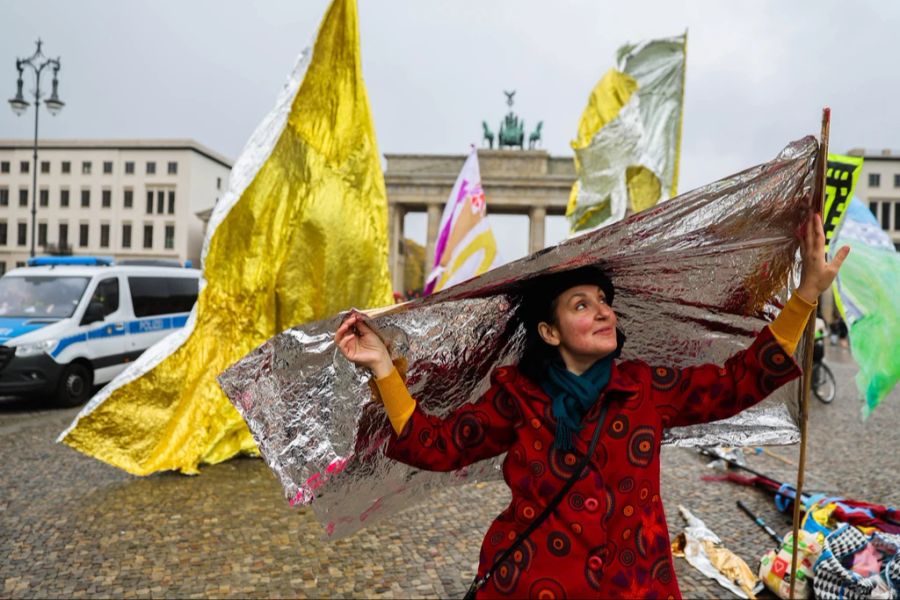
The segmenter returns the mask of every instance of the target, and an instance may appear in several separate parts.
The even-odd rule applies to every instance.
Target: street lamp
[[[58,72],[60,68],[59,58],[53,59],[44,56],[41,49],[43,42],[39,39],[36,43],[37,48],[34,54],[28,59],[16,59],[16,66],[18,73],[16,95],[8,101],[16,116],[21,116],[31,104],[23,96],[23,74],[25,67],[30,67],[34,74],[35,80],[35,87],[33,92],[35,113],[35,120],[33,154],[34,163],[32,172],[33,176],[31,218],[31,245],[30,256],[35,257],[37,189],[38,157],[38,118],[42,95],[40,86],[42,73],[45,68],[50,66],[53,70],[52,92],[50,97],[44,102],[50,114],[54,116],[60,112],[64,105],[58,96]]]

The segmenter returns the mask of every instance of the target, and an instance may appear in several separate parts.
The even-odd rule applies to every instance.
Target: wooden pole
[[[815,313],[808,320],[806,327],[806,344],[804,360],[802,385],[798,388],[798,401],[800,412],[800,453],[794,502],[792,535],[793,541],[789,596],[793,600],[797,567],[798,554],[801,501],[805,472],[809,396],[811,387],[813,350],[815,333]],[[828,145],[830,126],[830,108],[824,107],[822,115],[820,145],[816,169],[816,180],[812,202],[812,207],[816,213],[822,214],[825,191],[825,180],[827,168]]]

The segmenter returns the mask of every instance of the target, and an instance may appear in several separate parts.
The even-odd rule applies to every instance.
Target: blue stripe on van
[[[61,339],[51,355],[55,358],[61,354],[63,350],[72,345],[90,340],[119,336],[127,333],[132,335],[181,328],[186,324],[189,313],[179,315],[142,319],[126,322],[123,329],[118,330],[112,325],[108,324],[86,333],[81,333]]]

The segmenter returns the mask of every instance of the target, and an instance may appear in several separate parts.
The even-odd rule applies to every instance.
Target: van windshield
[[[67,318],[73,314],[89,281],[88,277],[51,277],[7,276],[0,278],[0,317]]]

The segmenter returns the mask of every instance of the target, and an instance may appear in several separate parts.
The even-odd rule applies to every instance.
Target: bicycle
[[[833,401],[836,395],[836,379],[832,371],[824,362],[825,344],[824,337],[816,338],[814,342],[812,377],[811,387],[814,394],[822,403],[829,404]]]

